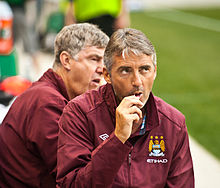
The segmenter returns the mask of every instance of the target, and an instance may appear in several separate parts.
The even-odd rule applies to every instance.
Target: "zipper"
[[[131,187],[131,151],[128,156],[128,166],[129,164],[128,169],[128,187]]]
[[[129,169],[131,165],[131,153],[129,153],[129,154],[128,158],[129,156],[128,160],[129,164]]]

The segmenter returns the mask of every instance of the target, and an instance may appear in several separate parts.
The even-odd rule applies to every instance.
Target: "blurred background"
[[[154,94],[160,97],[181,111],[186,117],[186,121],[190,137],[191,150],[194,164],[196,187],[200,188],[215,187],[220,187],[220,183],[218,179],[220,175],[220,73],[220,0],[127,0],[126,5],[130,13],[130,27],[138,29],[144,32],[156,47],[158,68],[157,77],[153,90]],[[37,80],[53,63],[53,44],[56,34],[64,25],[66,6],[64,2],[60,0],[27,0],[25,3],[25,14],[26,24],[32,32],[33,36],[29,40],[29,44],[36,44],[32,51],[25,49],[24,41],[21,37],[15,40],[10,34],[11,22],[14,19],[13,14],[13,7],[11,11],[0,1],[0,75],[1,82],[9,77],[15,76],[19,76],[31,82]],[[8,102],[0,106],[0,114],[6,113],[6,108],[10,103],[11,97]],[[10,43],[12,39],[15,43]],[[5,101],[5,94],[3,97]]]

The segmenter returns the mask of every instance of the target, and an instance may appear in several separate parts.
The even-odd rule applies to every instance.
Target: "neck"
[[[70,83],[68,78],[68,74],[67,70],[62,67],[57,67],[53,69],[54,71],[55,72],[61,77],[63,81],[67,91],[68,96],[70,100],[76,97],[77,96],[73,93],[69,84]]]

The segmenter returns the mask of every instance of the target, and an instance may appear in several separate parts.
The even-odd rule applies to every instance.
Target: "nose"
[[[104,62],[100,63],[97,65],[96,72],[101,75],[102,73],[103,75],[103,67],[104,67],[103,63]]]
[[[139,73],[134,73],[132,80],[132,85],[138,87],[142,85],[141,76]]]

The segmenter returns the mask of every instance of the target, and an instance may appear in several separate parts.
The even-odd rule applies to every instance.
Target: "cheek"
[[[81,66],[80,70],[77,71],[78,76],[82,78],[84,80],[86,80],[91,79],[91,78],[94,73],[96,69],[96,67],[92,65],[88,64]]]
[[[144,81],[144,90],[148,92],[150,92],[152,89],[154,81],[153,77]]]
[[[116,80],[116,81],[112,83],[114,90],[116,94],[119,98],[121,97],[123,98],[124,96],[128,96],[127,95],[131,89],[130,90],[129,83],[127,82],[121,82]]]
[[[86,71],[91,72],[95,72],[95,71],[97,67],[97,65],[93,63],[89,63],[87,67],[86,65]]]
[[[91,78],[90,73],[83,69],[75,69],[75,70],[71,72],[71,82],[69,82],[73,85],[80,85],[80,88],[82,84],[83,85],[87,84],[88,80]]]

